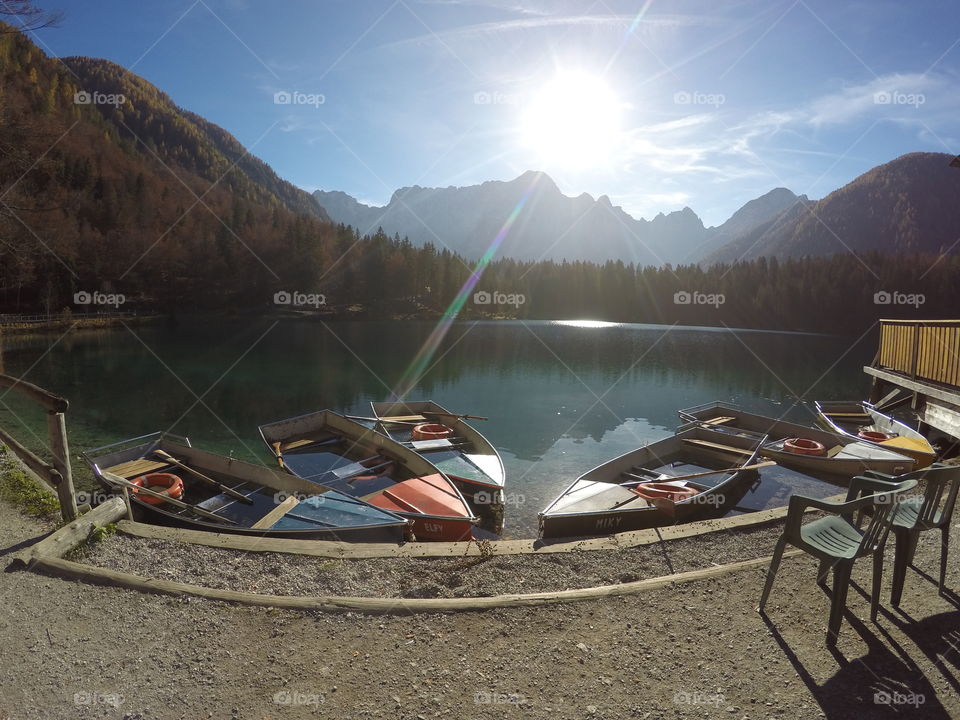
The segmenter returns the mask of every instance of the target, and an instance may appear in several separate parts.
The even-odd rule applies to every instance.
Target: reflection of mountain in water
[[[499,447],[527,461],[541,457],[563,437],[600,443],[628,419],[641,419],[653,431],[667,432],[678,424],[676,409],[716,399],[731,400],[770,413],[778,409],[763,398],[790,400],[790,390],[803,394],[847,350],[850,341],[843,338],[701,329],[634,326],[579,328],[547,323],[456,323],[433,358],[436,363],[410,396],[433,398],[451,409],[490,417],[481,430]],[[268,332],[269,323],[216,322],[170,328],[158,326],[137,329],[139,340],[125,330],[72,333],[62,340],[32,369],[28,378],[71,399],[70,434],[77,449],[170,427],[208,446],[236,449],[238,458],[244,454],[231,429],[255,452],[261,452],[256,427],[261,423],[325,407],[367,415],[369,400],[382,399],[395,387],[433,328],[433,323],[284,321]],[[845,356],[811,394],[822,397],[862,396],[867,382],[860,369],[874,347],[870,337]],[[24,372],[57,338],[47,337],[7,341],[7,372]],[[799,421],[813,420],[802,411],[792,416]]]

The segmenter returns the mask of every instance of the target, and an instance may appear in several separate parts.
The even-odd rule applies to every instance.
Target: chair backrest
[[[861,541],[856,554],[858,556],[870,554],[874,552],[885,543],[888,534],[894,518],[894,511],[898,503],[902,502],[904,493],[916,487],[918,483],[916,479],[908,479],[890,485],[890,489],[869,496],[863,499],[869,499],[873,510],[869,523],[863,531]]]
[[[928,469],[923,476],[926,484],[923,502],[918,513],[917,526],[923,528],[939,527],[950,522],[960,488],[960,466],[954,465],[938,465]],[[940,512],[939,520],[936,516]]]

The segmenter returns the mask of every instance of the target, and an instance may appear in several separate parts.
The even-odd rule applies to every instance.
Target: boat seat
[[[296,507],[300,501],[296,496],[291,495],[268,512],[250,526],[253,529],[267,529],[272,527],[278,520]]]
[[[424,422],[428,419],[423,415],[406,415],[402,416],[389,416],[381,417],[380,420],[386,422]]]
[[[162,462],[141,458],[141,459],[130,461],[113,466],[104,469],[104,472],[109,472],[125,479],[130,479],[170,467],[169,463]]]
[[[749,457],[754,453],[744,449],[704,440],[689,438],[684,438],[682,442],[718,451],[740,455],[744,457]]]
[[[706,421],[702,424],[709,425],[720,425],[727,424],[734,421],[737,418],[730,416],[724,416],[720,417],[716,417]]]

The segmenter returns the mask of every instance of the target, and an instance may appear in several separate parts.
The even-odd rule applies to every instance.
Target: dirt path
[[[580,719],[667,718],[960,718],[960,601],[939,598],[929,580],[911,569],[900,613],[883,610],[877,627],[867,622],[869,604],[853,587],[837,653],[830,653],[822,642],[829,598],[812,584],[816,566],[809,558],[786,559],[769,607],[770,625],[754,611],[764,572],[756,570],[632,597],[537,608],[426,616],[325,615],[242,607],[211,601],[172,598],[90,586],[24,572],[0,574],[3,673],[0,677],[0,717],[15,720],[38,718],[245,718],[539,718]],[[37,534],[41,528],[0,502],[0,553]],[[917,565],[929,573],[936,569],[939,549],[931,536],[918,548]],[[868,562],[853,573],[858,587],[868,586]],[[948,586],[960,588],[956,558],[951,562]],[[892,705],[876,704],[888,696]]]

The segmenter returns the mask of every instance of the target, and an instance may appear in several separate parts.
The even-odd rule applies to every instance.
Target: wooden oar
[[[671,476],[660,478],[659,482],[670,482],[678,480],[682,480],[693,479],[718,474],[758,469],[773,466],[777,464],[775,461],[766,461],[746,466],[727,468],[719,470],[701,472],[677,476]],[[623,486],[652,482],[657,482],[657,479],[640,479],[623,483],[619,483]],[[622,473],[629,476],[638,477],[629,473]]]
[[[203,517],[219,522],[237,525],[237,522],[181,501],[159,492],[154,491],[148,488],[139,486],[121,477],[105,471],[102,471],[100,476],[109,482],[132,490],[135,495],[141,493],[158,498],[175,506],[189,510]]]
[[[171,455],[162,450],[156,449],[152,454],[190,473],[199,479],[217,488],[222,492],[228,495],[248,504],[253,504],[253,500],[247,497],[241,493],[225,485],[190,467]]]
[[[415,421],[393,420],[386,418],[380,418],[348,415],[344,415],[347,419],[356,420],[361,420],[365,421],[385,424],[404,425],[408,425],[412,426],[422,424],[422,421]]]
[[[489,420],[489,417],[475,416],[467,414],[462,414],[448,413],[429,411],[424,411],[422,415],[430,415],[444,417],[451,417],[461,419],[479,420],[484,421]]]

